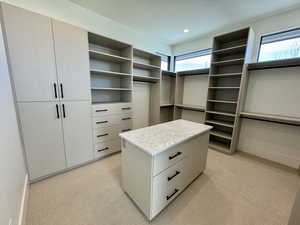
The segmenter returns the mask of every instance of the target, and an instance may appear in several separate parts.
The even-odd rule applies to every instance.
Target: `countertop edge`
[[[181,140],[181,141],[171,145],[166,148],[164,148],[160,150],[155,152],[151,151],[149,151],[146,149],[142,147],[137,144],[132,142],[125,137],[121,134],[118,135],[123,139],[127,141],[131,144],[142,150],[144,152],[151,156],[154,156],[163,152],[177,145],[181,144],[186,141],[204,133],[211,130],[213,126],[205,125],[208,126],[205,130],[203,130],[200,132],[196,134],[190,136]]]

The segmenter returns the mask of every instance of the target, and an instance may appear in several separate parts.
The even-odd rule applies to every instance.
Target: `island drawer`
[[[129,103],[117,103],[119,104],[113,103],[115,104],[99,104],[93,105],[93,117],[97,117],[110,115],[117,114],[131,113],[131,104]]]
[[[183,159],[161,173],[155,177],[154,176],[153,183],[153,190],[152,201],[153,203],[152,214],[155,215],[159,212],[177,196],[184,189],[186,185],[184,184],[186,183],[185,178],[185,159]]]
[[[105,156],[121,150],[120,147],[120,140],[119,142],[116,138],[115,140],[106,141],[98,143],[95,144],[95,157],[97,158]]]
[[[154,156],[153,173],[152,175],[155,176],[162,171],[173,165],[179,161],[184,158],[185,153],[186,152],[182,151],[181,145],[178,145]]]

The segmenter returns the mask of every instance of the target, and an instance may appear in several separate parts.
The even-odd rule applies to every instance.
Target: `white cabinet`
[[[50,18],[43,16],[6,4],[2,3],[2,11],[7,43],[9,62],[11,67],[11,71],[15,88],[16,96],[18,102],[29,101],[44,101],[55,100],[55,94],[54,85],[57,81],[55,62],[53,39],[51,22]]]
[[[90,102],[82,101],[84,102],[72,102],[62,102],[61,106],[62,112],[62,117],[64,134],[65,146],[67,161],[67,166],[70,167],[89,161],[93,159],[93,147],[91,113],[91,106]]]
[[[145,128],[135,130],[121,134],[122,140],[122,188],[128,194],[149,220],[151,220],[157,215],[171,202],[196,178],[205,170],[208,149],[209,131],[212,127],[188,121],[177,120],[171,122]]]
[[[56,20],[52,20],[53,28],[53,33],[55,45],[55,49],[57,69],[60,97],[64,100],[91,100],[90,85],[89,60],[88,49],[88,42],[87,31],[79,28]]]
[[[63,169],[66,167],[66,163],[64,147],[61,114],[58,103],[52,102],[33,102],[31,103],[18,103],[18,107],[20,116],[22,134],[26,151],[26,156],[28,163],[30,178],[32,180]]]

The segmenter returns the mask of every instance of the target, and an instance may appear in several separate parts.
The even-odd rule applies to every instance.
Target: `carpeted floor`
[[[197,179],[179,196],[150,223],[156,225],[287,225],[290,212],[296,193],[300,185],[300,180],[298,175],[289,170],[241,153],[230,156],[210,150],[208,157],[207,167],[203,175]],[[120,186],[121,169],[120,164],[121,155],[117,154],[86,166],[32,185],[30,189],[29,206],[27,220],[27,225],[143,225],[149,223],[128,197],[123,192]]]

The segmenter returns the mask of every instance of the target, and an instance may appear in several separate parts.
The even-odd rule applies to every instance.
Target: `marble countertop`
[[[139,129],[119,134],[121,135],[119,136],[147,153],[151,155],[155,155],[183,142],[202,133],[209,131],[213,127],[206,125],[202,124],[184,120],[181,119],[173,121]]]

